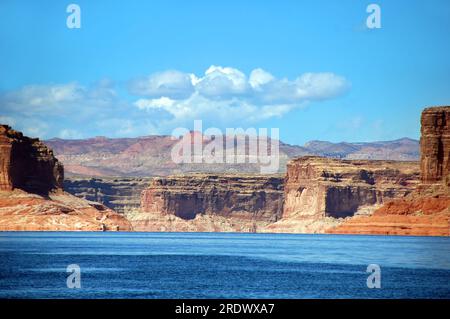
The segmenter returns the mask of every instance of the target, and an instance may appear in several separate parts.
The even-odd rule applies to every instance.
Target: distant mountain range
[[[44,142],[53,149],[56,156],[64,164],[66,175],[99,176],[163,176],[188,172],[233,173],[248,173],[259,172],[259,164],[251,164],[247,163],[241,164],[175,164],[171,158],[171,150],[177,141],[172,140],[170,136],[160,136],[156,135],[132,138],[114,138],[98,137],[86,139],[71,140],[55,138]],[[334,143],[323,141],[311,141],[302,146],[286,144],[280,141],[280,173],[284,172],[287,161],[292,158],[300,156],[311,155],[345,159],[362,159],[415,161],[419,159],[419,141],[408,138],[397,139],[399,140],[361,143]]]

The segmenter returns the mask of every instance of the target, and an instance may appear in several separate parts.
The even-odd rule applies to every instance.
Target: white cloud
[[[181,125],[195,119],[208,119],[214,122],[226,122],[230,124],[237,124],[236,121],[245,123],[258,121],[275,117],[281,117],[296,108],[304,106],[308,102],[316,100],[323,100],[333,98],[345,92],[349,87],[348,81],[343,77],[330,73],[305,73],[292,80],[284,78],[278,79],[268,72],[260,68],[254,69],[248,78],[242,71],[234,68],[217,66],[213,65],[205,71],[204,75],[199,77],[194,74],[185,74],[185,78],[189,78],[192,86],[192,93],[184,99],[175,98],[164,90],[160,90],[159,94],[151,87],[152,96],[138,99],[134,103],[139,109],[149,111],[160,110],[172,115],[160,125]],[[144,88],[147,80],[138,85]],[[148,78],[158,77],[161,72]],[[177,78],[181,76],[177,72]]]
[[[266,84],[274,80],[275,79],[273,75],[268,72],[267,72],[260,68],[258,68],[253,70],[250,74],[249,80],[249,84],[255,89],[258,90],[262,87],[261,86]]]
[[[33,137],[48,138],[54,137],[71,138],[81,137],[81,133],[88,131],[93,131],[97,129],[93,120],[109,118],[118,114],[135,116],[132,111],[134,107],[120,99],[110,80],[102,80],[90,86],[84,86],[74,82],[65,84],[28,85],[17,89],[0,94],[0,104],[2,116],[14,120],[13,127]],[[114,127],[110,127],[109,131],[114,131]]]
[[[204,96],[214,99],[220,99],[243,94],[248,93],[249,88],[248,80],[244,73],[236,69],[228,67],[212,66],[206,70],[204,77],[200,78],[198,82],[195,86],[196,91],[197,91]]]
[[[67,83],[69,84],[47,85],[31,85],[25,86],[17,90],[5,93],[1,98],[5,107],[9,107],[17,109],[20,108],[42,108],[53,107],[61,103],[73,102],[80,98],[83,94],[83,88],[75,83]]]
[[[176,101],[166,97],[160,97],[162,98],[152,99],[140,99],[135,102],[135,105],[140,109],[148,109],[146,110],[153,109],[158,109],[171,108],[176,102]]]
[[[169,70],[167,71],[155,73],[147,77],[131,81],[129,88],[133,94],[151,97],[160,97],[164,96],[177,99],[188,98],[193,92],[193,86],[190,73],[188,74],[173,70]]]
[[[248,75],[233,67],[211,66],[200,76],[173,70],[155,73],[143,78],[131,81],[128,86],[129,92],[136,95],[132,102],[129,96],[121,96],[111,81],[106,79],[88,86],[74,82],[63,84],[30,85],[0,94],[1,120],[30,135],[45,138],[58,136],[64,138],[78,138],[98,135],[115,136],[132,136],[154,134],[169,134],[176,126],[191,127],[194,119],[200,119],[216,127],[228,127],[247,126],[263,120],[284,116],[294,109],[302,107],[311,101],[318,101],[333,98],[345,92],[350,86],[345,78],[332,73],[304,73],[292,80],[285,78],[277,78],[269,72],[259,68],[252,70]]]

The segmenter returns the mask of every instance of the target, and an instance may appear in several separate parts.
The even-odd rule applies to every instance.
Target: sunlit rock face
[[[330,217],[338,218],[352,216],[364,207],[379,205],[390,199],[404,197],[414,189],[419,181],[419,171],[417,162],[374,161],[362,160],[340,160],[316,157],[304,157],[291,161],[288,165],[285,186],[285,198],[283,218],[295,216],[307,216]]]
[[[13,130],[8,125],[0,125],[0,231],[43,230],[53,231],[60,230],[87,230],[92,231],[121,230],[130,231],[131,227],[130,223],[122,216],[101,204],[78,198],[63,191],[63,179],[64,173],[62,164],[54,156],[52,150],[39,140],[27,137],[21,133]]]
[[[10,190],[19,188],[32,193],[44,194],[58,189],[62,189],[63,175],[63,166],[53,155],[53,151],[42,142],[37,139],[30,138],[25,136],[20,132],[13,130],[8,125],[0,125],[0,190]]]
[[[433,183],[445,180],[446,184],[450,183],[450,106],[445,106],[443,107],[433,107],[427,108],[422,112],[421,121],[421,138],[420,142],[421,158],[421,177],[423,183]]]
[[[450,106],[425,108],[422,113],[421,120],[421,137],[420,144],[421,156],[420,164],[421,182],[413,192],[404,198],[390,201],[377,210],[370,216],[360,216],[353,218],[338,226],[328,231],[332,233],[351,234],[374,234],[430,236],[450,236],[450,155]]]
[[[275,222],[281,217],[283,201],[283,176],[247,175],[217,174],[190,174],[157,178],[153,179],[149,187],[142,192],[140,212],[129,216],[135,230],[204,231],[236,231],[253,232],[266,225]]]

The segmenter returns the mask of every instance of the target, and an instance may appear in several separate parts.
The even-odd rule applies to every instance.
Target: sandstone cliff
[[[150,231],[234,231],[253,232],[267,225],[276,221],[281,217],[283,201],[283,178],[279,176],[233,175],[192,174],[153,179],[151,186],[142,192],[141,210],[127,215],[135,230]]]
[[[422,182],[425,184],[444,182],[446,185],[450,185],[450,106],[445,107],[431,107],[424,110],[421,117],[421,139],[420,144],[421,158],[420,162],[421,164]]]
[[[421,158],[420,162],[421,174],[421,184],[410,194],[404,198],[391,201],[379,209],[371,216],[353,218],[327,232],[333,233],[407,235],[419,235],[450,236],[450,124],[450,106],[425,108],[421,118]]]
[[[53,152],[48,148],[38,139],[33,139],[25,136],[21,133],[13,130],[7,125],[0,125],[0,190],[11,190],[19,188],[31,193],[46,194],[50,192],[61,188],[63,180],[63,167],[57,159],[53,156]]]
[[[68,192],[78,197],[101,203],[119,213],[124,214],[137,209],[140,207],[141,193],[150,184],[151,178],[128,177],[106,177],[96,178],[70,177],[64,180],[64,189]]]
[[[279,222],[266,227],[265,231],[276,232],[323,232],[327,229],[340,223],[345,218],[363,214],[369,214],[382,204],[391,199],[404,197],[415,189],[419,181],[419,168],[417,162],[376,161],[362,160],[343,160],[315,157],[302,157],[289,162],[285,181],[284,206],[282,218]]]
[[[4,231],[8,230],[131,230],[130,223],[124,218],[101,204],[83,200],[64,192],[62,187],[63,177],[63,167],[53,155],[53,152],[37,139],[29,138],[5,125],[0,125],[0,230]]]
[[[198,174],[171,176],[163,178],[154,178],[149,187],[142,192],[141,208],[126,214],[135,230],[150,231],[223,231],[308,233],[322,232],[341,223],[344,219],[357,215],[370,214],[388,200],[395,198],[403,198],[414,190],[419,182],[419,166],[417,162],[372,161],[364,160],[341,160],[317,157],[302,157],[290,162],[284,179],[280,176],[237,175],[223,174]]]
[[[440,236],[450,236],[450,197],[409,196],[406,198],[396,200],[389,202],[369,216],[357,216],[349,220],[337,227],[328,230],[329,233],[342,234],[367,234],[390,235]]]

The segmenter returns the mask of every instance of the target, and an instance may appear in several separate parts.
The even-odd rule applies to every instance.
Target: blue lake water
[[[202,233],[124,233],[58,232],[2,232],[0,236],[0,298],[450,298],[450,237],[406,237],[384,236],[270,234]],[[67,275],[66,267],[71,264],[78,264],[81,270],[81,288],[69,289],[66,284]],[[366,281],[369,275],[366,271],[368,264],[378,264],[381,269],[381,288],[368,289]]]

